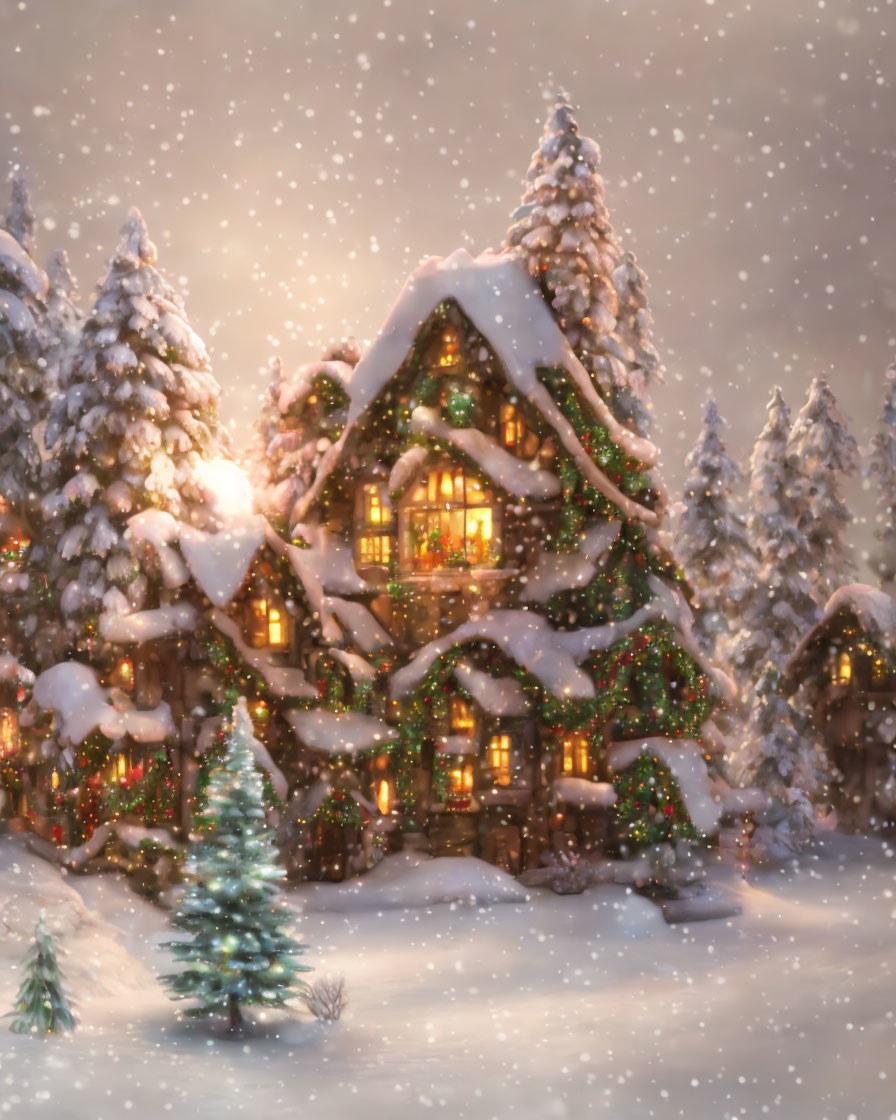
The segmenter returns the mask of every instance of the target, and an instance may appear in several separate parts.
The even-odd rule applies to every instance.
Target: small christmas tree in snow
[[[799,463],[789,442],[790,414],[780,390],[776,388],[768,407],[768,421],[757,441],[750,460],[750,534],[759,557],[759,568],[754,589],[745,599],[739,631],[732,650],[732,663],[743,679],[748,679],[769,659],[779,671],[807,629],[817,620],[818,612],[808,575],[813,556],[800,519],[804,481]]]
[[[877,430],[872,440],[865,466],[865,486],[875,486],[877,496],[876,502],[875,533],[877,545],[872,554],[872,566],[885,588],[896,580],[896,363],[892,363],[886,373],[884,397]]]
[[[16,173],[10,179],[11,188],[10,203],[2,224],[29,255],[33,257],[36,247],[35,235],[37,220],[33,208],[26,178],[22,173]]]
[[[690,470],[685,486],[683,501],[684,509],[676,524],[675,547],[677,557],[695,589],[700,609],[696,616],[696,629],[707,651],[721,653],[735,625],[743,602],[753,586],[756,567],[756,556],[743,518],[734,505],[733,489],[741,480],[741,471],[727,453],[721,434],[724,422],[711,398],[704,408],[703,427],[697,443],[685,461]]]
[[[55,950],[50,932],[41,916],[35,927],[35,940],[26,963],[26,974],[16,998],[12,1014],[16,1015],[10,1029],[16,1033],[41,1035],[45,1036],[63,1030],[74,1031],[75,1020],[62,986],[62,975],[58,965]]]
[[[252,724],[244,699],[240,699],[226,732],[223,756],[209,775],[206,806],[198,820],[199,836],[192,847],[187,864],[187,876],[192,882],[172,918],[173,925],[191,935],[191,940],[168,943],[175,958],[186,966],[182,972],[162,978],[176,998],[197,1000],[197,1005],[186,1012],[192,1017],[226,1014],[231,1030],[243,1024],[242,1008],[248,1005],[283,1007],[301,985],[297,975],[310,969],[294,960],[305,949],[285,931],[292,918],[279,887],[285,873],[278,865],[272,830],[266,823],[262,779],[254,764]]]
[[[811,385],[806,403],[796,419],[788,441],[788,448],[800,467],[804,482],[799,494],[800,525],[810,549],[806,569],[816,602],[821,608],[836,588],[850,581],[855,566],[843,531],[853,520],[840,491],[844,479],[855,471],[858,459],[855,439],[848,433],[828,383],[824,378],[816,378]]]

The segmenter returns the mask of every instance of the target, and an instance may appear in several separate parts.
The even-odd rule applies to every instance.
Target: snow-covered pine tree
[[[285,378],[280,370],[272,370],[272,378],[256,429],[256,457],[262,504],[269,516],[284,530],[291,529],[291,511],[295,502],[310,486],[322,456],[341,434],[346,420],[348,401],[346,389],[359,356],[354,340],[347,340],[327,349],[321,360],[304,365],[290,378]]]
[[[849,581],[855,569],[851,547],[845,539],[845,531],[852,519],[842,495],[842,483],[857,469],[858,455],[855,441],[847,429],[827,380],[821,377],[813,379],[806,402],[796,419],[787,444],[803,476],[803,485],[799,493],[800,526],[808,543],[809,552],[806,570],[815,600],[822,608],[836,588]]]
[[[35,237],[37,222],[26,177],[21,173],[16,173],[10,177],[10,202],[1,226],[12,235],[29,256],[33,256],[36,248],[36,241]]]
[[[872,552],[872,566],[885,590],[891,591],[896,574],[896,361],[886,371],[884,396],[876,433],[873,437],[864,464],[865,485],[876,487],[875,539],[877,543]]]
[[[139,213],[134,210],[122,230],[122,240],[63,374],[60,394],[51,407],[45,440],[60,462],[59,485],[43,502],[49,536],[57,547],[50,573],[52,586],[64,585],[59,605],[74,645],[91,650],[97,642],[96,619],[106,592],[116,587],[137,610],[155,597],[148,577],[136,561],[124,533],[130,515],[149,508],[164,510],[179,520],[201,524],[206,517],[199,474],[200,462],[222,455],[222,436],[217,419],[219,388],[211,372],[204,344],[189,326],[181,300],[155,266],[157,253]]]
[[[83,320],[83,316],[77,304],[77,284],[71,271],[67,253],[60,249],[52,253],[48,261],[47,272],[49,284],[46,302],[46,310],[41,323],[42,345],[42,357],[45,379],[45,396],[49,399],[55,396],[59,388],[62,367],[75,346]]]
[[[240,699],[226,732],[223,757],[211,771],[206,791],[206,806],[197,823],[198,838],[192,844],[187,865],[188,888],[172,918],[172,925],[190,935],[191,939],[166,944],[184,970],[162,978],[174,998],[198,1001],[186,1014],[196,1017],[225,1014],[233,1031],[243,1025],[242,1008],[252,1005],[282,1008],[301,986],[298,974],[311,969],[295,960],[306,949],[286,932],[292,918],[282,893],[283,870],[278,864],[273,830],[266,824],[262,780],[254,762],[252,723],[244,699]]]
[[[757,563],[756,553],[744,520],[735,503],[734,490],[741,480],[741,471],[728,454],[722,436],[724,424],[714,400],[710,398],[704,408],[702,431],[695,446],[686,459],[689,472],[684,488],[683,509],[675,524],[675,553],[697,594],[698,608],[695,619],[695,628],[708,652],[726,655],[729,638],[737,623],[744,600],[754,585]]]
[[[75,1020],[63,987],[63,978],[57,962],[56,952],[50,932],[41,915],[35,927],[35,939],[25,966],[26,973],[15,1000],[12,1014],[16,1016],[9,1028],[15,1033],[40,1035],[45,1036],[62,1030],[74,1031]]]
[[[581,136],[567,97],[560,93],[544,127],[544,135],[530,162],[522,204],[516,211],[505,244],[520,255],[531,275],[537,280],[574,352],[585,366],[618,419],[645,435],[650,423],[645,394],[651,383],[660,380],[661,365],[651,339],[651,319],[647,306],[643,274],[631,253],[622,252],[612,227],[599,171],[600,149],[595,141]]]
[[[768,406],[768,420],[755,445],[750,460],[748,528],[760,562],[754,589],[745,599],[738,633],[732,647],[732,664],[743,682],[749,680],[767,660],[780,670],[805,632],[817,619],[818,611],[808,576],[812,555],[800,518],[804,482],[799,463],[789,443],[790,413],[780,389],[776,387]]]
[[[646,278],[632,252],[626,251],[611,275],[618,299],[618,311],[615,333],[627,358],[628,374],[625,383],[617,386],[614,394],[617,416],[641,435],[649,434],[650,420],[647,402],[654,386],[662,381],[663,368],[652,338],[653,322],[646,295]]]
[[[605,201],[603,181],[599,173],[600,148],[593,140],[581,136],[568,99],[560,94],[545,124],[543,138],[533,155],[526,176],[526,189],[507,236],[507,246],[520,252],[531,275],[539,282],[572,348],[606,394],[610,392],[614,381],[606,356],[607,342],[615,330],[620,301],[611,277],[621,255]]]
[[[253,426],[252,441],[249,452],[249,474],[254,487],[259,494],[262,507],[267,509],[268,503],[267,495],[272,482],[275,468],[267,451],[279,431],[281,420],[280,399],[285,379],[282,362],[278,356],[273,356],[267,366],[268,379],[264,389],[259,396],[260,408],[258,416]]]
[[[33,430],[41,418],[44,398],[44,379],[39,363],[42,347],[40,323],[48,287],[47,277],[17,240],[6,230],[0,229],[0,495],[27,518],[41,461]]]

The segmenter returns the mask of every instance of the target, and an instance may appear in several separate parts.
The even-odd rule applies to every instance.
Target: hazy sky
[[[25,163],[32,176],[43,254],[65,245],[88,298],[132,203],[143,209],[167,273],[186,290],[190,320],[211,345],[227,416],[244,438],[268,355],[278,351],[289,368],[316,357],[326,339],[345,333],[373,337],[410,268],[423,256],[498,245],[542,126],[544,83],[563,83],[578,106],[580,126],[601,143],[608,200],[617,230],[645,268],[669,382],[655,397],[666,476],[678,486],[683,455],[697,433],[700,401],[711,387],[730,422],[733,450],[742,454],[761,426],[769,390],[778,381],[796,410],[814,373],[828,373],[861,441],[876,413],[883,373],[896,348],[896,96],[893,83],[896,3],[837,0],[445,0],[0,0],[0,164]]]

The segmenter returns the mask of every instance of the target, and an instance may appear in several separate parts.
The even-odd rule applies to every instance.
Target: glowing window
[[[376,802],[379,812],[383,815],[387,815],[391,812],[392,798],[392,792],[391,785],[388,779],[383,779],[378,782],[376,790]]]
[[[491,737],[488,743],[487,752],[488,765],[492,772],[495,784],[505,786],[511,783],[511,737],[507,734],[498,734]]]
[[[836,682],[846,684],[852,679],[852,662],[851,657],[848,651],[842,651],[838,657],[836,665]]]
[[[492,505],[493,497],[478,479],[469,475],[460,467],[447,467],[433,471],[414,490],[407,505],[403,510],[403,528],[402,541],[405,554],[403,558],[416,571],[468,566],[493,567],[498,562],[496,513]]]
[[[460,360],[460,341],[458,333],[454,326],[447,324],[441,332],[438,356],[438,366],[443,369],[456,366]]]
[[[587,736],[580,732],[576,732],[562,738],[562,767],[563,775],[589,777],[590,761]]]
[[[451,771],[450,794],[455,795],[467,795],[471,793],[473,788],[473,767],[471,763],[456,767]]]
[[[0,713],[0,757],[9,757],[17,753],[20,748],[20,737],[17,713],[11,708],[1,708]]]
[[[392,510],[380,487],[376,484],[366,484],[363,488],[363,508],[362,515],[365,526],[377,527],[389,524],[392,519]]]
[[[391,539],[388,535],[376,534],[362,535],[358,541],[358,552],[359,562],[363,565],[371,565],[388,566],[391,555]]]
[[[450,726],[452,734],[465,736],[472,739],[475,732],[475,719],[473,711],[469,703],[461,697],[452,696],[450,700]]]
[[[254,648],[266,648],[283,649],[287,647],[289,636],[288,621],[281,606],[267,598],[252,598],[248,605],[248,643]]]
[[[527,428],[523,417],[513,404],[506,401],[501,404],[500,414],[501,440],[504,446],[511,449],[516,449],[522,444],[527,432]]]

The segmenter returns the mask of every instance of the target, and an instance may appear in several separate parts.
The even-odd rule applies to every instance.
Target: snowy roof
[[[224,607],[231,601],[243,584],[253,560],[266,538],[266,519],[259,515],[232,520],[221,532],[210,533],[185,525],[181,526],[180,537],[181,551],[197,584],[215,606]]]
[[[301,367],[289,378],[283,380],[277,398],[277,403],[280,413],[284,415],[298,403],[302,402],[309,394],[316,379],[320,377],[328,377],[343,388],[347,390],[352,379],[353,367],[346,362],[339,360],[323,360],[309,363]]]
[[[475,259],[462,249],[445,259],[433,258],[420,265],[408,279],[381,331],[355,369],[349,390],[351,402],[345,431],[323,456],[313,486],[297,501],[293,516],[300,521],[315,502],[338,460],[355,425],[401,367],[412,349],[422,325],[441,302],[454,299],[495,351],[511,385],[525,397],[551,427],[585,478],[626,516],[656,526],[661,515],[623,494],[592,460],[538,375],[540,369],[565,368],[578,392],[618,446],[647,467],[655,464],[659,453],[649,441],[632,433],[615,419],[566,341],[543,297],[520,261],[513,254],[485,254]]]
[[[717,828],[722,809],[720,802],[714,795],[714,790],[705,762],[701,745],[694,740],[673,740],[660,735],[643,739],[626,741],[614,744],[609,748],[609,762],[612,769],[617,774],[628,767],[643,753],[654,753],[670,769],[677,783],[692,823],[702,832],[710,835]]]
[[[795,677],[810,649],[824,642],[834,620],[843,613],[852,613],[864,632],[882,647],[890,647],[896,638],[896,607],[889,595],[877,588],[859,583],[853,583],[838,588],[827,602],[821,617],[804,636],[788,661],[782,679],[796,685]]]
[[[545,549],[539,551],[533,564],[522,578],[521,601],[526,602],[545,602],[556,593],[589,585],[597,570],[598,563],[617,538],[620,528],[620,521],[611,521],[595,525],[588,529],[577,552],[558,552]]]
[[[582,808],[611,808],[616,802],[616,794],[612,783],[592,781],[586,778],[565,776],[555,779],[551,786],[561,801],[570,806]]]
[[[525,691],[517,680],[511,677],[498,678],[476,669],[463,660],[455,666],[454,674],[457,681],[463,687],[486,714],[497,716],[522,716],[528,711],[528,703]]]
[[[59,739],[62,744],[75,746],[97,729],[113,741],[128,735],[139,742],[150,743],[161,742],[176,732],[169,707],[165,702],[148,711],[137,710],[121,690],[104,688],[100,685],[93,668],[76,662],[62,662],[37,676],[33,692],[34,701],[39,708],[53,712]]]
[[[362,593],[371,589],[355,569],[352,547],[322,526],[297,525],[292,532],[307,541],[309,548],[300,549],[304,569],[314,574],[325,592],[341,595]]]
[[[27,686],[33,684],[35,677],[34,673],[25,667],[9,652],[0,653],[0,682],[11,682]]]
[[[127,614],[107,610],[100,616],[99,627],[103,638],[112,643],[141,643],[172,636],[181,632],[195,630],[198,620],[195,609],[189,603],[173,603],[154,609]]]
[[[310,748],[319,750],[329,754],[356,754],[379,746],[383,746],[397,737],[397,731],[376,717],[356,712],[346,711],[336,713],[322,709],[309,710],[291,709],[284,714],[301,742]]]
[[[373,614],[364,604],[348,600],[340,597],[331,596],[324,599],[324,605],[338,620],[347,631],[352,641],[365,653],[370,654],[393,644],[392,639]]]
[[[419,649],[408,664],[399,669],[391,678],[391,690],[394,697],[405,695],[420,684],[434,662],[451,648],[475,641],[490,641],[539,680],[543,687],[556,696],[590,700],[595,694],[595,687],[589,675],[580,666],[592,652],[606,650],[650,620],[663,620],[675,627],[679,644],[711,679],[719,693],[730,703],[736,696],[735,683],[706,657],[693,636],[690,610],[679,592],[654,575],[648,581],[654,597],[628,618],[593,627],[570,631],[555,631],[545,619],[532,611],[507,609],[490,611],[463,624]]]
[[[410,428],[413,433],[427,435],[451,445],[466,455],[493,481],[514,497],[527,497],[542,499],[557,496],[561,490],[560,480],[549,471],[538,468],[536,464],[519,459],[502,447],[490,436],[474,428],[457,428],[443,420],[435,409],[419,406],[411,413]],[[393,482],[390,476],[390,491]]]

